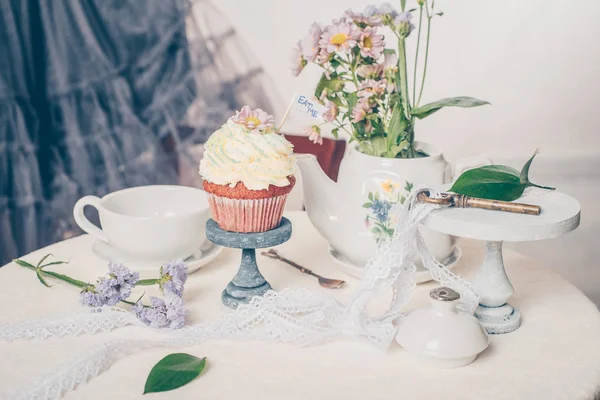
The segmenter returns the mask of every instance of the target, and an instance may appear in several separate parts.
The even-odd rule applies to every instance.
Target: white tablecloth
[[[491,337],[491,346],[472,364],[466,367],[448,370],[431,369],[415,362],[395,343],[387,353],[360,342],[345,340],[314,347],[302,348],[287,344],[247,342],[213,341],[194,347],[177,349],[155,348],[127,356],[116,363],[111,369],[64,397],[74,399],[124,399],[141,398],[146,377],[154,364],[169,353],[181,351],[208,358],[209,366],[200,379],[176,391],[145,396],[155,398],[228,399],[452,399],[593,399],[600,384],[600,312],[580,291],[560,277],[518,254],[505,250],[506,267],[516,290],[511,303],[522,311],[522,327],[513,333]],[[80,352],[112,339],[155,337],[156,333],[142,327],[127,327],[108,333],[71,338],[0,343],[0,392],[9,393],[25,385],[39,375],[51,372]],[[301,286],[328,292],[342,299],[348,298],[357,285],[355,279],[338,271],[326,251],[327,245],[312,226],[303,212],[286,214],[292,220],[294,232],[291,240],[278,248],[282,254],[328,277],[340,277],[349,281],[346,288],[336,291],[320,288],[314,278],[304,275],[280,262],[259,256],[260,269],[275,289]],[[42,287],[33,272],[13,264],[0,268],[0,323],[6,323],[78,308],[78,289],[52,279],[53,288]],[[236,272],[240,256],[239,250],[226,249],[216,260],[189,277],[184,297],[189,311],[188,323],[193,324],[219,317],[227,310],[220,303],[221,291]],[[92,253],[93,238],[85,235],[42,249],[23,258],[33,263],[50,251],[59,259],[72,261],[67,265],[57,266],[54,270],[84,280],[92,281],[106,272],[106,263]],[[482,243],[462,240],[463,259],[455,270],[467,277],[471,276],[482,255]],[[409,308],[426,306],[428,292],[435,284],[418,285]],[[145,288],[147,295],[154,292]]]

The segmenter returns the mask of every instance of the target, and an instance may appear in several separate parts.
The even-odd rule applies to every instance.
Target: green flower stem
[[[529,183],[530,186],[543,189],[550,190],[556,190],[556,188],[552,187],[537,185],[538,184]]]
[[[405,43],[405,39],[399,39],[398,44],[399,69],[400,75],[401,85],[400,85],[402,100],[404,107],[406,118],[410,120],[411,116],[411,110],[410,101],[408,95],[408,86],[407,69],[406,54]]]
[[[356,64],[358,63],[353,62],[351,65],[351,71],[352,79],[357,91],[359,90],[359,85],[356,76]]]
[[[423,15],[423,4],[420,4],[419,17],[419,23],[417,40],[415,58],[413,78],[413,104],[416,108],[416,86],[418,62],[419,51],[420,47],[421,32]]]
[[[81,288],[85,287],[90,286],[90,284],[76,279],[74,279],[65,275],[50,271],[46,271],[38,268],[28,263],[21,260],[13,260],[19,265],[31,269],[42,274],[43,275],[50,276],[68,283],[74,286]]]
[[[425,3],[425,7],[427,15],[427,28],[426,45],[423,72],[419,96],[415,107],[419,106],[422,96],[426,77],[428,60],[430,43],[431,27],[431,21],[433,16],[430,12],[426,1]],[[431,6],[433,7],[433,2]],[[433,13],[433,8],[432,10]]]
[[[157,284],[160,282],[160,279],[145,279],[141,280],[138,280],[135,285],[136,286],[149,286]]]

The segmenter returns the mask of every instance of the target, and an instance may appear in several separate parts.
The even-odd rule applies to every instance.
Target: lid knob
[[[454,290],[450,288],[446,287],[438,287],[430,291],[430,297],[435,300],[442,301],[454,301],[460,299],[460,294]]]

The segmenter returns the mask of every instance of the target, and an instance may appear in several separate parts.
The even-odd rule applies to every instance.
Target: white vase
[[[336,253],[357,267],[364,267],[368,259],[375,253],[378,242],[391,236],[396,225],[396,213],[390,212],[392,206],[404,202],[412,187],[422,186],[439,187],[466,169],[491,163],[488,159],[478,157],[464,160],[452,166],[445,160],[441,151],[428,143],[416,142],[415,147],[428,155],[427,157],[408,159],[395,159],[370,156],[362,153],[352,146],[341,163],[337,182],[331,181],[320,168],[313,155],[298,155],[297,160],[301,171],[305,205],[309,218],[313,224],[327,240]],[[421,232],[429,249],[438,260],[442,260],[452,251],[453,239],[448,235],[421,228]]]

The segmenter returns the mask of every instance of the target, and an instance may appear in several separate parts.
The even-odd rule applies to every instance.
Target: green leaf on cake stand
[[[181,353],[174,353],[165,357],[154,366],[150,372],[147,379],[144,390],[144,394],[149,393],[169,391],[183,386],[189,383],[198,377],[206,367],[206,357],[199,358],[189,354]]]
[[[499,165],[490,165],[477,168],[466,171],[458,178],[450,190],[455,193],[473,197],[495,200],[508,201],[513,201],[521,197],[524,191],[528,187],[537,187],[550,190],[554,190],[554,188],[536,185],[530,182],[529,177],[529,171],[532,161],[538,153],[537,150],[523,167],[521,172],[511,167]]]

